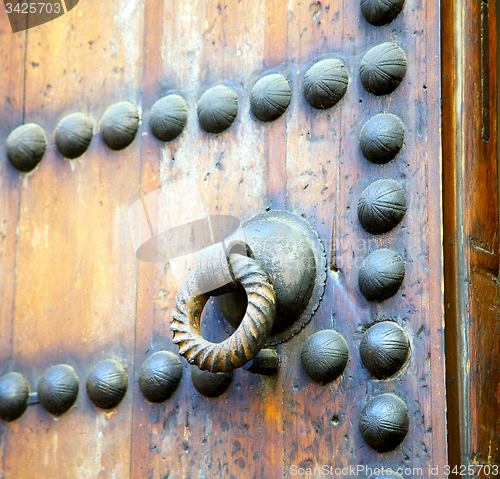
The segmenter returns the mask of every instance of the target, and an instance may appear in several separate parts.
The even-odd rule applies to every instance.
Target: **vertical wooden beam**
[[[56,421],[39,405],[30,406],[20,421],[9,424],[5,468],[5,477],[129,477],[132,411],[132,376],[128,395],[114,411],[97,410],[85,393],[85,384],[90,368],[101,359],[111,357],[120,361],[129,372],[134,344],[136,300],[136,260],[131,247],[127,213],[139,189],[140,137],[123,151],[116,152],[109,149],[99,135],[99,122],[106,108],[117,101],[130,100],[141,110],[140,84],[141,80],[142,1],[132,0],[126,2],[91,3],[82,2],[67,14],[51,22],[27,31],[25,122],[36,122],[44,128],[48,143],[46,154],[34,172],[21,175],[21,191],[17,253],[12,369],[25,375],[34,391],[45,368],[58,363],[66,363],[74,367],[80,379],[80,392],[75,407]],[[76,111],[87,113],[93,121],[95,134],[88,151],[79,159],[67,160],[56,149],[54,139],[55,126],[63,116]]]
[[[12,341],[12,328],[14,309],[15,281],[17,241],[17,231],[19,212],[20,179],[19,174],[9,163],[4,146],[9,133],[23,122],[26,42],[26,32],[13,33],[5,10],[0,7],[0,55],[2,62],[0,69],[0,103],[2,110],[0,117],[0,143],[1,147],[0,160],[0,272],[0,324],[0,375],[7,373],[11,365]],[[2,420],[0,424],[0,471],[3,471],[8,427]]]
[[[498,414],[500,372],[496,366],[499,352],[498,337],[500,332],[499,313],[500,298],[498,286],[499,255],[497,120],[497,74],[496,1],[471,2],[442,0],[443,163],[443,202],[445,270],[445,293],[448,415],[450,462],[452,466],[466,464],[500,464],[500,418]]]

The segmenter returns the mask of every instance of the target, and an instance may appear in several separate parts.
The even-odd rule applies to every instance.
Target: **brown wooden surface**
[[[14,306],[17,229],[19,205],[19,194],[21,183],[18,173],[4,161],[0,161],[0,272],[0,293],[1,297],[0,306],[0,373],[4,374],[9,371],[12,354],[12,330]],[[23,96],[24,88],[25,35],[13,35],[9,27],[7,15],[5,10],[0,9],[0,20],[2,27],[0,31],[0,54],[3,60],[0,72],[0,102],[3,112],[0,118],[0,142],[4,145],[9,132],[23,122],[24,100]],[[1,466],[3,471],[5,453],[7,442],[7,425],[3,422],[0,427],[1,439]]]
[[[498,248],[499,227],[498,216],[497,91],[496,2],[460,2],[444,1],[443,6],[443,23],[451,26],[443,31],[443,151],[445,286],[447,337],[447,367],[448,413],[450,440],[450,461],[454,464],[500,464],[499,416],[498,411],[500,372],[495,365],[498,361],[499,309],[500,299],[497,280],[499,267]]]
[[[1,345],[13,345],[12,353],[2,355],[3,372],[14,370],[25,374],[33,388],[45,367],[61,362],[71,364],[80,376],[81,389],[76,407],[56,421],[37,404],[20,419],[0,430],[4,447],[4,477],[267,478],[290,477],[290,466],[313,467],[358,465],[423,468],[422,477],[429,477],[427,466],[447,463],[444,389],[439,76],[439,4],[407,0],[403,13],[388,27],[372,27],[362,17],[357,4],[340,1],[315,3],[290,1],[167,2],[130,0],[105,3],[83,2],[58,20],[13,37],[4,14],[0,31],[18,50],[8,47],[17,76],[2,70],[0,81],[14,91],[16,116],[2,119],[3,137],[22,121],[22,98],[25,90],[25,120],[41,123],[50,139],[47,153],[36,172],[19,177],[2,155],[0,205],[7,227],[2,249],[2,290]],[[183,381],[173,397],[161,405],[150,405],[141,395],[137,383],[140,365],[149,354],[160,349],[176,350],[170,339],[170,313],[181,282],[166,265],[136,261],[127,224],[128,208],[143,195],[185,179],[193,179],[208,210],[246,220],[270,207],[285,209],[303,217],[316,229],[325,248],[329,270],[325,295],[317,314],[298,336],[277,348],[283,364],[276,378],[259,377],[238,369],[230,389],[218,399],[205,399],[193,389],[188,364],[183,360]],[[88,152],[79,161],[65,161],[54,148],[53,131],[61,116],[74,111],[86,111],[97,124],[106,107],[119,100],[133,101],[145,117],[134,143],[122,152],[110,152],[96,133]],[[383,317],[397,319],[411,338],[411,358],[403,371],[390,381],[373,381],[359,360],[359,345],[364,327]],[[365,445],[356,425],[360,411],[370,398],[383,392],[395,392],[407,402],[411,418],[410,433],[401,446],[389,454],[377,454]],[[394,178],[404,184],[410,209],[400,226],[378,238],[363,231],[356,218],[357,198],[367,185],[379,178]],[[341,379],[324,387],[310,382],[300,366],[300,348],[309,335],[324,328],[335,328],[346,338],[351,355],[347,369]],[[393,248],[406,259],[405,283],[395,297],[378,305],[369,305],[358,290],[357,271],[366,254],[382,246]],[[401,45],[408,57],[408,72],[400,88],[390,95],[378,98],[365,92],[358,77],[359,62],[366,50],[379,43],[392,40]],[[396,160],[383,166],[370,164],[362,156],[357,143],[360,128],[370,117],[384,110],[401,116],[406,128],[405,146]],[[336,107],[324,112],[314,111],[303,98],[301,81],[311,63],[331,55],[344,61],[350,78],[347,94]],[[131,381],[125,401],[115,410],[106,414],[93,407],[85,393],[85,380],[91,366],[107,356],[123,361]],[[292,84],[292,101],[285,115],[271,124],[258,123],[249,112],[250,89],[257,78],[267,72],[282,72]],[[234,126],[217,137],[203,133],[196,122],[196,101],[206,89],[221,82],[238,93],[239,111]],[[152,137],[147,120],[152,103],[170,91],[184,96],[188,106],[188,125],[179,139],[166,145]],[[203,326],[209,339],[222,337],[221,319],[210,306]],[[23,60],[26,45],[26,80],[14,54]],[[186,199],[181,197],[171,210],[182,207]]]

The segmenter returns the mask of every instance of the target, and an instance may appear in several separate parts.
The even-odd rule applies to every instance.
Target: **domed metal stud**
[[[341,100],[347,90],[349,79],[347,71],[345,67],[341,61],[337,59],[325,59],[314,64],[307,72],[304,78],[304,94],[307,101],[313,108],[320,109],[329,109]]]
[[[297,334],[311,319],[318,307],[324,292],[326,279],[326,260],[324,248],[316,231],[302,218],[288,212],[272,210],[255,216],[243,224],[243,233],[245,242],[250,248],[255,258],[269,275],[272,281],[276,295],[276,315],[271,335],[266,346],[275,345],[285,341]],[[244,291],[238,290],[216,297],[216,303],[220,311],[234,330],[238,328],[246,311],[247,299]]]
[[[92,122],[88,116],[82,113],[72,113],[61,119],[56,128],[55,133],[55,139],[56,145],[60,153],[67,158],[72,159],[79,157],[86,151],[91,141],[93,134],[93,126]]]
[[[382,164],[389,162],[397,155],[403,146],[404,138],[404,126],[401,120],[397,116],[390,114],[378,114],[369,120],[362,128],[359,139],[361,150],[364,156],[373,163]]]
[[[389,377],[399,371],[406,361],[409,351],[409,340],[404,330],[394,322],[390,321],[384,321],[375,324],[368,329],[364,334],[360,346],[360,354],[363,364],[372,375],[378,379],[384,379]]]
[[[358,201],[358,217],[361,224],[366,231],[375,235],[386,233],[396,226],[401,221],[405,214],[407,207],[407,199],[404,190],[400,184],[393,180],[379,180],[369,185],[361,194]]]
[[[280,359],[277,352],[271,349],[262,349],[254,358],[243,366],[242,367],[243,369],[252,373],[262,375],[271,376],[278,373],[280,365]]]
[[[46,137],[43,129],[37,124],[33,123],[29,123],[18,127],[9,134],[6,143],[7,156],[11,164],[18,170],[22,172],[28,172],[34,169],[42,159],[46,149]]]
[[[30,394],[29,385],[26,379],[20,374],[15,372],[11,372],[0,377],[0,418],[9,422],[18,419],[23,415],[27,408]]]
[[[361,61],[360,68],[360,75],[362,84],[367,91],[378,96],[388,94],[392,92],[398,87],[405,75],[407,62],[405,54],[400,47],[391,42],[387,42],[376,46],[367,52]]]
[[[79,389],[79,380],[74,370],[70,365],[60,364],[51,367],[46,370],[41,377],[37,385],[38,400],[49,413],[56,415],[61,415],[73,406],[77,398]]]
[[[224,85],[218,85],[204,92],[200,98],[197,105],[197,110],[199,123],[202,129],[209,133],[220,133],[229,128],[233,123],[238,111],[238,102],[236,93],[230,88]]]
[[[233,372],[227,373],[212,373],[208,371],[202,371],[196,367],[191,367],[191,378],[194,386],[197,391],[204,396],[209,397],[217,397],[223,394],[232,382],[234,374]]]
[[[187,106],[184,100],[181,96],[175,94],[171,94],[162,98],[155,103],[151,109],[149,123],[152,133],[158,140],[166,142],[171,141],[178,137],[182,132],[187,122]]]
[[[128,385],[128,376],[123,366],[118,361],[111,359],[107,359],[100,362],[93,367],[87,379],[86,386],[87,394],[95,406],[104,409],[110,409],[117,406],[123,399],[126,393]]]
[[[136,135],[139,125],[139,114],[135,106],[131,103],[127,101],[123,101],[113,105],[107,109],[103,116],[101,121],[100,132],[102,138],[106,145],[113,150],[120,150],[125,148],[132,143]]]
[[[403,259],[394,251],[387,249],[379,249],[370,254],[363,262],[359,271],[358,283],[361,291],[367,300],[374,301],[382,301],[394,295],[399,289],[403,281],[405,274],[405,268]]]
[[[409,428],[409,413],[406,404],[398,397],[392,394],[383,394],[374,398],[365,406],[360,415],[359,422],[359,429],[364,440],[369,446],[379,452],[387,452],[393,450],[404,440]]]
[[[375,26],[381,26],[391,23],[401,12],[404,5],[404,0],[361,0],[361,10],[364,17],[368,22]]]
[[[166,351],[158,351],[145,360],[139,372],[139,384],[141,392],[148,401],[156,403],[160,403],[170,398],[177,388],[182,376],[182,367],[180,359],[174,353]]]
[[[274,121],[282,115],[290,104],[291,96],[291,91],[289,83],[283,75],[279,74],[270,74],[263,77],[256,82],[251,91],[250,104],[252,112],[258,119],[264,122]]]
[[[324,330],[316,333],[309,337],[302,347],[301,354],[301,362],[304,370],[310,378],[322,385],[334,380],[341,375],[345,368],[348,360],[348,347],[344,338],[337,332],[333,330]]]

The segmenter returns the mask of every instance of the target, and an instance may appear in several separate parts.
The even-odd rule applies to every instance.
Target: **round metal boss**
[[[148,401],[158,403],[165,401],[174,393],[177,388],[182,377],[182,367],[180,359],[174,353],[166,351],[158,351],[145,360],[139,372],[139,385],[142,393]]]
[[[359,422],[359,429],[363,438],[368,445],[379,452],[386,452],[395,449],[405,438],[409,428],[409,413],[406,404],[398,397],[392,394],[383,394],[374,398],[365,406],[360,415]]]
[[[368,256],[363,262],[359,271],[358,281],[360,289],[365,298],[370,301],[382,301],[387,299],[394,295],[400,288],[404,279],[405,273],[404,261],[399,254],[391,250],[383,248],[375,251]]]
[[[30,391],[28,381],[20,374],[15,372],[11,372],[0,377],[0,418],[8,422],[13,421],[21,417],[27,409]]]
[[[362,361],[364,365],[370,373],[378,379],[384,379],[393,375],[405,364],[409,351],[409,343],[408,338],[404,330],[397,323],[390,321],[384,321],[375,324],[368,329],[364,334],[360,346],[360,353]]]
[[[225,373],[221,372],[216,373],[212,373],[208,371],[203,371],[194,366],[191,370],[191,378],[194,386],[199,393],[206,397],[217,397],[223,394],[232,382],[233,378],[233,371]]]
[[[18,170],[22,172],[28,172],[34,169],[42,159],[46,149],[46,137],[43,129],[37,124],[33,123],[29,123],[18,127],[9,134],[6,143],[7,156],[11,164]]]
[[[348,347],[344,338],[337,332],[333,330],[324,330],[316,333],[309,337],[302,347],[301,354],[301,361],[304,371],[315,381],[319,383],[324,384],[334,380],[341,375],[347,365],[348,357]]]
[[[62,414],[72,407],[77,398],[79,389],[79,380],[74,370],[70,365],[60,364],[48,368],[42,375],[38,383],[37,388],[38,398],[42,406],[50,413],[56,415]]]
[[[118,361],[111,359],[106,359],[95,365],[90,372],[86,384],[87,394],[95,406],[104,409],[110,409],[117,406],[123,399],[126,393],[128,385],[128,376],[123,366]]]

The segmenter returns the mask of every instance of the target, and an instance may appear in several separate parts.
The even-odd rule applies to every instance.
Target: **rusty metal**
[[[368,92],[378,96],[390,94],[397,88],[405,76],[407,64],[406,56],[403,50],[397,45],[391,42],[385,42],[374,47],[367,52],[361,60],[360,69],[360,79],[364,87]]]
[[[370,327],[364,334],[360,346],[360,353],[363,364],[372,375],[378,379],[384,379],[390,377],[400,370],[407,360],[409,353],[409,340],[404,330],[397,323],[390,321],[382,321]]]
[[[73,406],[77,398],[79,389],[79,380],[74,370],[71,366],[64,364],[59,364],[49,368],[44,372],[39,381],[37,387],[38,399],[42,406],[50,413],[56,415],[61,415]]]
[[[215,134],[223,132],[232,125],[236,117],[238,110],[238,100],[237,95],[233,89],[224,85],[218,85],[205,91],[201,96],[197,103],[198,120],[201,127],[205,132]]]
[[[316,333],[309,337],[302,347],[301,356],[301,362],[304,370],[311,379],[321,384],[325,384],[338,378],[342,373],[347,365],[348,357],[348,347],[346,342],[342,335],[333,330],[324,330]]]
[[[218,397],[224,393],[233,381],[234,373],[233,371],[227,372],[220,372],[214,373],[198,369],[196,366],[191,369],[191,379],[196,390],[205,397]]]
[[[364,125],[360,133],[359,142],[361,150],[366,159],[373,163],[379,164],[383,164],[388,162],[395,158],[402,148],[404,143],[405,131],[404,124],[398,116],[387,113],[383,113],[374,116]]]
[[[276,298],[274,289],[269,276],[259,263],[251,258],[236,254],[229,254],[229,262],[234,279],[242,285],[248,297],[248,306],[241,324],[233,335],[221,343],[210,343],[202,337],[200,329],[200,318],[204,307],[210,296],[209,292],[197,294],[197,284],[200,273],[196,269],[184,283],[181,290],[176,297],[176,307],[172,312],[171,328],[173,335],[173,342],[179,346],[180,354],[186,358],[188,362],[197,366],[202,370],[207,370],[213,373],[218,372],[229,372],[244,365],[256,356],[266,343],[274,323],[276,312]]]
[[[0,377],[0,418],[9,422],[20,418],[24,413],[28,406],[30,391],[29,385],[26,379],[20,374],[16,372],[11,372]]]
[[[77,112],[68,115],[61,119],[56,128],[55,133],[55,140],[57,148],[62,155],[70,159],[74,159],[82,155],[88,148],[93,135],[93,125],[91,119],[84,113]]]
[[[101,136],[106,145],[113,150],[122,150],[131,144],[135,137],[139,127],[139,123],[140,119],[139,114],[135,106],[131,103],[127,101],[123,101],[110,106],[105,112],[101,120],[100,131]]]
[[[95,406],[104,409],[110,409],[116,407],[123,399],[126,393],[128,385],[128,376],[126,371],[122,365],[117,361],[112,359],[107,359],[100,362],[93,367],[88,376],[86,384],[87,394]]]
[[[268,273],[274,286],[277,304],[276,317],[271,336],[267,342],[268,346],[276,345],[289,339],[299,332],[309,321],[319,306],[325,288],[326,278],[326,259],[324,249],[317,234],[305,220],[289,212],[272,210],[258,215],[243,224],[244,239],[252,254]],[[240,287],[236,290],[216,298],[217,306],[232,328],[238,328],[245,311],[246,301],[244,292]]]
[[[141,392],[148,401],[156,403],[160,403],[170,398],[177,388],[182,377],[182,366],[179,357],[170,351],[158,351],[145,360],[139,372],[139,384]]]
[[[264,122],[268,122],[273,121],[280,117],[286,110],[290,103],[292,92],[288,81],[282,74],[268,74],[257,81],[253,87],[251,93],[250,102],[251,110],[255,117]]]
[[[28,172],[34,169],[41,160],[46,150],[47,142],[44,130],[37,124],[33,123],[29,123],[18,127],[9,134],[6,143],[7,156],[11,164],[18,170],[22,172]]]
[[[262,349],[253,359],[243,366],[243,369],[252,373],[261,375],[270,376],[274,375],[279,371],[280,363],[280,359],[278,354],[275,350],[271,349]]]
[[[369,446],[379,452],[387,452],[396,448],[405,438],[409,428],[410,419],[408,409],[405,403],[398,397],[392,394],[382,394],[371,400],[363,409],[360,415],[359,422],[359,427],[362,437]]]
[[[405,265],[403,260],[399,254],[386,248],[382,248],[371,253],[363,262],[359,271],[358,281],[361,292],[369,301],[376,301],[380,302],[385,300],[396,294],[403,282],[405,275]]]
[[[361,194],[358,201],[358,217],[361,224],[366,231],[376,235],[386,233],[399,224],[406,212],[407,208],[407,198],[403,187],[396,181],[388,179],[379,180],[369,185]]]

